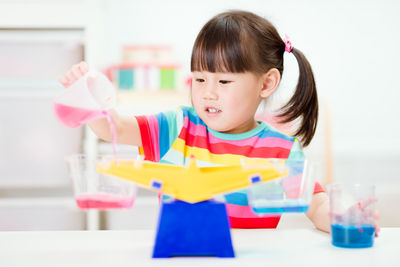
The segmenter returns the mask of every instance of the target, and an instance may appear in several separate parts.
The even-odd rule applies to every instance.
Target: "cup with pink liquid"
[[[116,98],[115,89],[106,76],[99,72],[91,70],[64,90],[54,101],[54,111],[57,117],[63,125],[73,128],[77,127],[91,120],[109,116],[108,111],[114,107],[116,103]]]
[[[74,154],[66,158],[70,176],[72,180],[75,198],[78,206],[82,209],[97,209],[101,210],[112,209],[130,208],[133,205],[137,190],[135,184],[126,180],[119,178],[105,175],[97,173],[96,168],[97,164],[102,162],[103,158],[100,156],[92,158],[86,155],[80,154]]]
[[[54,111],[57,117],[62,124],[68,127],[73,128],[80,126],[89,121],[101,118],[106,118],[109,124],[115,158],[117,158],[117,134],[114,122],[110,113],[109,110],[115,107],[116,103],[116,97],[115,88],[105,75],[99,72],[91,70],[64,90],[54,101]]]

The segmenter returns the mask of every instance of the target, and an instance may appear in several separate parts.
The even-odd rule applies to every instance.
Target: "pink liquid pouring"
[[[106,118],[109,124],[112,140],[114,157],[117,161],[117,147],[116,149],[117,138],[115,124],[110,113],[106,110],[93,110],[70,106],[65,105],[58,103],[54,103],[54,110],[58,118],[65,126],[73,128],[80,126],[91,120],[102,118]],[[124,196],[102,192],[91,193],[81,194],[75,197],[78,206],[82,209],[97,209],[101,210],[108,209],[130,208],[133,204],[134,200],[134,196]]]
[[[128,208],[132,207],[134,200],[134,196],[123,196],[107,193],[102,193],[96,192],[98,193],[93,193],[81,194],[75,198],[78,206],[82,209],[100,209],[98,210],[113,209]]]
[[[57,116],[62,123],[66,126],[71,128],[75,128],[82,125],[88,121],[106,117],[108,121],[110,126],[110,130],[112,137],[112,141],[114,156],[115,159],[117,159],[117,151],[116,146],[117,140],[115,124],[109,112],[105,110],[93,110],[76,107],[64,105],[59,103],[54,103],[54,111]]]

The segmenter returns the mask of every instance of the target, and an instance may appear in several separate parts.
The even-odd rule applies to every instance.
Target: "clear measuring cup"
[[[135,184],[127,180],[102,174],[98,173],[96,170],[97,164],[101,164],[103,161],[107,162],[109,156],[97,156],[92,158],[88,155],[80,154],[75,154],[67,157],[66,159],[70,176],[72,180],[74,195],[77,205],[82,209],[97,209],[101,210],[127,208],[132,207],[136,195],[137,189]]]
[[[280,160],[270,160],[270,164],[276,168],[277,168],[289,171],[286,176],[263,183],[256,183],[247,189],[248,201],[254,213],[255,213],[261,216],[273,213],[296,212],[307,212],[311,202],[315,184],[316,169],[317,165],[315,162],[306,161]]]
[[[63,91],[54,101],[54,112],[61,123],[68,127],[75,128],[91,120],[109,116],[106,111],[116,106],[116,96],[115,89],[112,84],[105,75],[97,71],[90,71]]]
[[[330,201],[330,207],[332,244],[337,247],[356,248],[364,248],[373,246],[373,244],[375,233],[375,204],[377,200],[375,196],[375,187],[372,185],[350,184],[337,184],[328,186]]]

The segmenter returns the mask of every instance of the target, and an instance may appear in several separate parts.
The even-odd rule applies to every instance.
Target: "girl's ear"
[[[269,96],[276,90],[278,86],[280,81],[280,77],[281,77],[279,72],[277,68],[272,68],[266,73],[261,76],[262,87],[260,93],[261,98],[265,98]]]

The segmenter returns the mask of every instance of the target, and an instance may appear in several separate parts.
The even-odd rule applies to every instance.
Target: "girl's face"
[[[241,73],[213,73],[205,71],[193,72],[192,93],[192,102],[197,113],[206,124],[210,128],[216,131],[233,134],[243,133],[253,129],[258,125],[254,119],[254,115],[262,98],[260,96],[263,86],[262,79],[254,74],[249,72]]]

